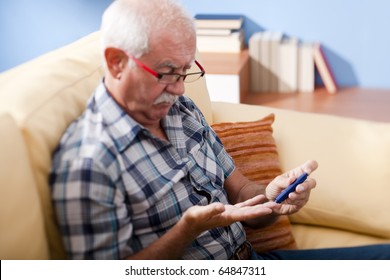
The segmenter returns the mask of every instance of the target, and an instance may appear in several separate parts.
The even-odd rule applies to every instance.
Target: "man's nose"
[[[185,90],[184,82],[182,77],[180,77],[179,80],[173,83],[167,85],[166,90],[170,93],[175,95],[179,95],[180,96],[184,94]]]

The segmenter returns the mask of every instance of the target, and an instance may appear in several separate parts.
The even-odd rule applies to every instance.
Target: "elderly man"
[[[184,95],[184,82],[192,82],[202,77],[206,70],[195,60],[196,44],[196,33],[192,18],[174,0],[115,0],[103,15],[101,30],[105,75],[89,102],[84,114],[67,129],[53,158],[53,168],[50,179],[53,200],[65,248],[71,259],[197,259],[284,258],[283,252],[274,252],[262,255],[255,254],[246,240],[242,223],[254,227],[269,225],[280,215],[295,213],[305,205],[316,182],[310,176],[281,204],[273,202],[276,196],[302,173],[311,174],[317,167],[317,163],[311,160],[276,178],[267,186],[261,186],[249,181],[235,167],[233,162],[195,104]],[[307,258],[316,255],[301,254],[297,250],[292,258]]]

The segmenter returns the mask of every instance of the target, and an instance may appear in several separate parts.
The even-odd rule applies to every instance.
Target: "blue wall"
[[[89,33],[99,29],[101,17],[104,10],[113,0],[0,0],[0,36],[1,40],[0,49],[0,72],[24,62],[44,53],[69,43]]]
[[[305,41],[321,41],[326,48],[326,52],[339,83],[344,86],[356,85],[366,87],[390,88],[390,1],[382,0],[302,0],[218,0],[214,1],[204,0],[182,0],[191,14],[202,13],[238,13],[246,16],[246,30],[248,36],[256,31],[266,29],[282,31],[288,35],[293,35]]]
[[[296,36],[304,41],[320,41],[325,45],[327,54],[338,81],[343,86],[349,86],[356,85],[365,87],[390,88],[390,16],[390,1],[376,0],[271,0],[181,0],[192,15],[199,13],[239,13],[246,16],[245,25],[248,37],[254,32],[266,29],[283,31],[288,35]],[[0,0],[0,34],[3,39],[0,45],[0,72],[43,53],[68,43],[99,28],[101,15],[104,9],[110,4],[112,0]]]

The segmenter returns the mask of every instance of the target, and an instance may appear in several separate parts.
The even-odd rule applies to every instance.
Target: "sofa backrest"
[[[20,213],[35,217],[39,211],[43,212],[43,219],[45,223],[45,233],[48,238],[48,245],[50,253],[50,258],[61,259],[66,257],[63,248],[62,243],[55,219],[55,214],[52,207],[48,182],[48,176],[51,165],[52,153],[66,128],[84,109],[87,101],[102,77],[103,71],[101,64],[99,33],[95,32],[69,45],[42,56],[6,72],[0,75],[0,112],[8,112],[7,119],[15,119],[23,137],[27,154],[23,159],[31,168],[33,177],[17,183],[19,188],[18,193],[30,193],[35,187],[39,196],[41,209],[34,203],[34,213],[30,209],[33,202],[19,205],[21,208]],[[212,122],[211,106],[204,78],[186,85],[186,92],[200,107],[208,121]],[[44,258],[48,255],[46,246],[42,246],[41,252],[25,256],[29,258]],[[10,201],[19,200],[12,192],[5,193]],[[2,181],[1,194],[7,190],[3,187],[9,184]],[[19,155],[15,154],[15,162],[20,161]],[[16,255],[11,258],[23,258],[23,255]],[[5,213],[15,209],[4,209]],[[24,170],[21,174],[25,177]],[[5,133],[3,137],[9,137]],[[13,175],[18,176],[17,172]]]

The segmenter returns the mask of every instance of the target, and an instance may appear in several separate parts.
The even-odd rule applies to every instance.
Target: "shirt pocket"
[[[223,188],[224,180],[224,175],[223,170],[219,164],[217,159],[212,149],[207,141],[203,141],[192,147],[188,154],[188,175],[192,186],[197,195],[205,197],[209,203],[215,202],[217,201],[226,203],[226,195]]]

